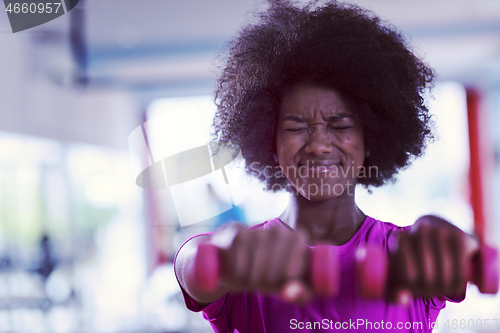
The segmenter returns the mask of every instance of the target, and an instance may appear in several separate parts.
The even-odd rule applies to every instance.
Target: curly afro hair
[[[214,120],[214,137],[218,140],[234,143],[240,146],[245,162],[247,173],[255,175],[266,183],[268,190],[287,188],[287,180],[283,177],[265,177],[264,170],[265,166],[278,167],[276,159],[276,132],[280,101],[285,91],[293,85],[299,83],[315,83],[336,89],[349,101],[358,114],[364,133],[366,148],[370,153],[363,164],[367,171],[371,165],[379,171],[369,177],[359,178],[358,183],[366,187],[382,185],[392,180],[398,171],[408,165],[413,157],[421,156],[427,143],[432,137],[432,125],[431,116],[424,102],[423,94],[432,87],[433,71],[414,55],[401,34],[368,11],[354,5],[333,1],[321,4],[315,1],[301,7],[288,1],[270,0],[270,6],[266,12],[260,13],[258,22],[242,29],[237,37],[228,43],[227,60],[216,85],[215,96],[217,110]]]

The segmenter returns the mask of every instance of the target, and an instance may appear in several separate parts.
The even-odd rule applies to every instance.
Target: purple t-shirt
[[[285,303],[275,296],[262,294],[258,292],[229,292],[218,300],[202,308],[182,289],[187,308],[195,312],[202,311],[204,316],[210,323],[216,333],[277,333],[300,332],[362,332],[383,331],[406,332],[431,332],[440,310],[444,308],[446,300],[445,296],[432,298],[414,297],[409,306],[398,305],[382,300],[366,300],[359,297],[355,289],[354,254],[357,247],[365,244],[378,245],[387,252],[389,244],[395,233],[399,231],[406,232],[409,227],[400,227],[367,217],[353,237],[345,244],[337,247],[340,258],[341,270],[341,284],[339,295],[334,298],[316,298],[304,306]],[[277,218],[252,227],[266,229],[276,225],[284,226]],[[462,301],[462,298],[453,301]]]

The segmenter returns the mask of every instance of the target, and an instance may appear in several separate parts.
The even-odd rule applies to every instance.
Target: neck
[[[322,241],[327,242],[331,242],[337,245],[342,245],[351,239],[366,218],[366,216],[357,206],[354,199],[354,195],[343,195],[329,200],[321,201],[311,201],[296,193],[292,193],[289,204],[285,210],[280,216],[280,220],[287,224],[294,229],[303,229],[308,233],[310,245]]]

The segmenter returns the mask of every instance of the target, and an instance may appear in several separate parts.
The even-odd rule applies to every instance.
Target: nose
[[[308,140],[305,146],[305,152],[309,154],[314,154],[317,156],[327,153],[330,153],[334,150],[331,143],[326,129],[322,128],[313,128],[308,138]]]

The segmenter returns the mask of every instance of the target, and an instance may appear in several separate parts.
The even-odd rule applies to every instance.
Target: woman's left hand
[[[463,297],[469,275],[471,259],[479,247],[479,242],[474,236],[466,234],[450,223],[436,216],[428,215],[418,219],[408,232],[400,234],[395,247],[391,252],[391,257],[389,263],[389,297],[400,304],[408,302],[412,294],[419,294],[425,296],[443,295],[451,299]]]

